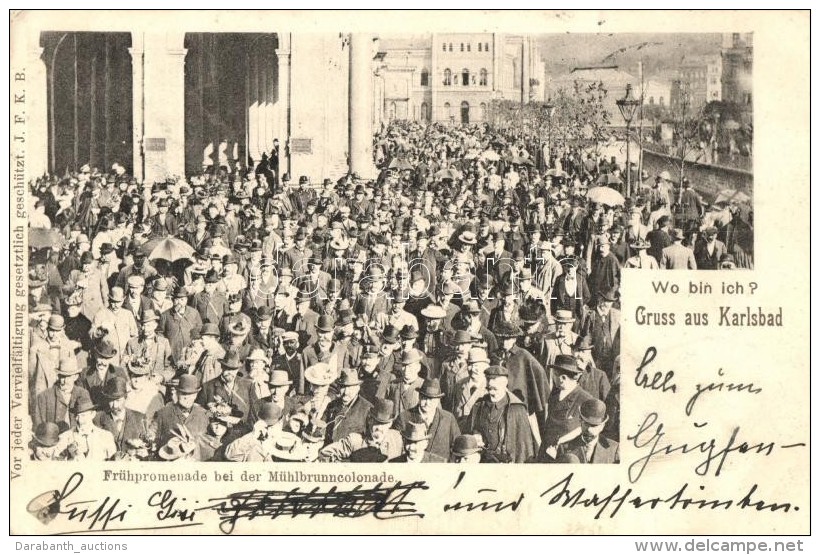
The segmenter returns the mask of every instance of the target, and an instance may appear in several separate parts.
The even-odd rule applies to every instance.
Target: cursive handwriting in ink
[[[755,499],[754,495],[758,489],[758,484],[753,484],[740,499],[714,499],[695,497],[689,493],[690,486],[688,482],[679,487],[676,492],[668,496],[650,496],[642,497],[636,494],[631,487],[623,488],[617,484],[606,494],[590,491],[584,487],[576,487],[573,483],[574,473],[570,473],[544,491],[539,497],[544,498],[551,494],[547,501],[550,506],[556,505],[565,508],[592,508],[597,510],[594,514],[594,519],[598,519],[609,509],[608,518],[614,518],[623,507],[654,510],[659,508],[685,510],[728,510],[733,508],[752,509],[758,512],[782,512],[799,511],[799,507],[788,502],[771,502],[761,499]],[[705,491],[705,486],[699,486],[699,491]]]
[[[649,413],[634,435],[627,436],[627,440],[632,442],[637,449],[649,449],[649,453],[632,462],[628,469],[630,482],[634,483],[638,481],[647,467],[654,459],[677,453],[684,455],[692,453],[706,455],[694,469],[697,475],[704,476],[714,469],[714,476],[719,476],[727,457],[732,453],[771,455],[775,447],[775,442],[750,444],[744,441],[740,443],[736,442],[740,429],[739,425],[734,428],[724,446],[719,447],[717,439],[711,438],[695,443],[686,443],[679,445],[660,443],[666,435],[663,423],[658,423],[658,413]]]
[[[474,502],[465,502],[458,501],[452,504],[448,503],[444,505],[443,509],[445,512],[452,511],[466,510],[467,512],[471,512],[477,510],[484,512],[492,510],[497,513],[507,510],[516,511],[523,501],[525,496],[522,492],[516,500],[505,502],[500,500],[492,503],[488,501]],[[477,489],[478,494],[487,493],[497,493],[497,490],[489,488]]]
[[[120,499],[107,496],[102,500],[87,500],[66,502],[78,489],[84,480],[83,473],[75,472],[68,479],[60,492],[56,495],[55,501],[60,508],[58,513],[66,515],[69,521],[75,521],[87,525],[87,530],[106,530],[111,522],[124,522],[130,504],[125,508],[121,508],[122,503]]]
[[[275,519],[279,517],[288,516],[292,518],[303,516],[310,518],[324,514],[340,517],[357,518],[369,515],[381,520],[408,517],[424,518],[424,514],[415,509],[416,503],[410,500],[411,494],[417,491],[430,489],[423,480],[405,484],[399,482],[392,486],[384,488],[382,482],[371,488],[364,488],[360,483],[351,490],[339,490],[335,485],[325,492],[316,487],[306,492],[297,487],[287,491],[275,490],[268,491],[254,490],[234,493],[222,498],[209,499],[213,504],[203,508],[215,511],[220,519],[220,530],[227,535],[232,533],[238,521],[259,518]]]
[[[179,508],[179,500],[171,490],[154,492],[148,499],[148,506],[157,507],[160,509],[156,514],[157,520],[176,519],[182,522],[193,522],[196,511],[184,508]],[[184,497],[181,501],[185,501]]]
[[[687,416],[691,416],[695,405],[702,393],[716,391],[741,392],[745,391],[751,394],[758,394],[762,392],[762,387],[755,386],[755,383],[735,383],[713,382],[707,385],[698,383],[696,386],[696,391],[687,402],[685,412]],[[724,373],[722,368],[718,370],[718,376],[723,377]]]
[[[670,370],[665,375],[661,372],[655,372],[650,379],[650,375],[645,370],[657,355],[657,349],[651,345],[646,351],[643,359],[636,372],[635,381],[636,385],[645,389],[656,390],[663,392],[671,391],[674,394],[677,390],[677,385],[673,383],[674,379],[674,371]]]

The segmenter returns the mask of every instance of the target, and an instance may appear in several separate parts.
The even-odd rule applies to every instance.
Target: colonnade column
[[[352,33],[350,37],[349,100],[349,166],[350,172],[359,174],[362,178],[369,179],[375,178],[377,173],[373,160],[373,146],[372,106],[373,104],[372,37],[366,34]]]

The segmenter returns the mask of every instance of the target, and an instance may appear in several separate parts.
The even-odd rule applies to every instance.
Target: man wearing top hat
[[[137,325],[132,313],[122,308],[125,298],[124,291],[118,287],[113,287],[109,293],[109,305],[97,313],[92,320],[92,327],[90,332],[92,336],[101,337],[106,336],[112,343],[116,350],[112,364],[119,365],[120,359],[125,352],[128,341],[138,335]]]
[[[555,377],[556,385],[549,398],[549,411],[546,419],[545,430],[538,459],[542,461],[553,459],[557,456],[557,449],[560,444],[568,442],[580,434],[580,408],[583,403],[593,397],[577,383],[583,372],[578,366],[573,355],[559,355],[551,368]]]
[[[609,291],[618,288],[621,282],[621,266],[619,261],[611,251],[611,244],[605,234],[597,243],[597,251],[598,257],[593,259],[590,273],[588,283],[590,291],[593,296],[600,292]]]
[[[52,386],[36,395],[33,403],[32,418],[34,427],[43,422],[65,423],[67,427],[74,424],[74,414],[68,410],[80,396],[90,397],[87,391],[77,383],[80,376],[81,371],[73,357],[61,359],[56,370],[57,376],[56,382]]]
[[[150,221],[151,225],[151,235],[157,237],[164,237],[176,234],[178,229],[178,225],[176,217],[173,213],[169,212],[170,202],[167,198],[161,198],[157,203],[158,213],[152,217]]]
[[[691,248],[683,245],[683,241],[685,238],[685,234],[683,230],[679,228],[675,228],[672,232],[672,244],[663,249],[661,253],[660,266],[663,269],[669,269],[673,270],[682,269],[694,270],[698,268],[694,254]]]
[[[404,454],[400,456],[390,460],[390,462],[401,463],[426,463],[445,462],[449,459],[449,455],[445,458],[439,456],[428,450],[430,436],[426,433],[424,424],[408,421],[401,433],[404,440]]]
[[[113,435],[108,431],[97,426],[93,423],[96,416],[96,407],[88,395],[81,395],[72,403],[70,410],[74,417],[74,422],[68,430],[60,435],[57,450],[66,454],[66,460],[82,460],[103,461],[112,459],[116,453],[117,449]]]
[[[220,376],[204,383],[197,399],[197,403],[204,407],[220,400],[235,408],[244,415],[249,414],[251,406],[251,390],[252,384],[250,380],[244,377],[238,377],[243,366],[242,359],[238,353],[228,351],[224,358],[220,360],[221,372]]]
[[[352,368],[347,368],[342,370],[336,384],[339,391],[339,396],[331,402],[322,417],[327,424],[327,442],[335,442],[354,432],[361,433],[365,432],[365,418],[373,405],[360,394],[362,381],[356,369]]]
[[[159,317],[153,309],[145,309],[142,314],[140,322],[140,333],[138,337],[130,339],[126,347],[126,360],[142,360],[148,363],[150,379],[158,383],[165,383],[174,377],[174,370],[171,364],[171,349],[170,344],[166,338],[156,333],[159,322]]]
[[[438,378],[427,378],[419,389],[419,403],[414,407],[399,413],[395,426],[399,430],[404,430],[408,422],[413,422],[423,424],[428,436],[428,442],[426,450],[446,460],[450,455],[450,449],[455,439],[461,432],[458,424],[454,415],[441,407],[441,400],[445,395],[440,386]]]
[[[487,394],[475,404],[466,423],[465,433],[480,435],[485,449],[483,458],[484,462],[509,463],[520,463],[529,461],[535,453],[537,443],[531,427],[524,402],[508,389],[508,372],[504,366],[489,366],[485,372],[487,383]]]
[[[600,434],[608,421],[606,404],[597,399],[589,399],[582,404],[580,410],[581,432],[576,438],[559,446],[557,459],[557,463],[577,462],[583,464],[611,464],[620,462],[619,443]]]
[[[118,452],[125,452],[128,440],[145,438],[147,430],[145,415],[126,407],[127,385],[127,380],[120,376],[114,376],[107,381],[103,387],[102,396],[106,402],[97,405],[100,409],[94,418],[94,424],[99,427],[110,432],[114,439]]]
[[[192,307],[188,306],[188,294],[184,287],[178,286],[175,290],[173,296],[173,308],[161,314],[159,326],[159,330],[168,340],[171,346],[172,354],[175,360],[180,360],[184,349],[201,330],[202,322],[198,312]]]
[[[180,377],[176,386],[176,400],[168,403],[156,413],[153,421],[150,425],[155,432],[157,445],[165,445],[172,436],[172,429],[178,425],[184,425],[195,438],[206,431],[209,421],[207,412],[203,407],[196,403],[196,398],[202,389],[199,377],[194,375],[185,374]]]
[[[324,462],[349,461],[354,463],[367,450],[372,450],[382,455],[378,460],[382,461],[399,457],[404,451],[404,443],[400,432],[392,427],[395,415],[392,401],[378,398],[366,416],[364,432],[352,432],[339,440],[331,443],[322,448],[319,455],[319,461]]]

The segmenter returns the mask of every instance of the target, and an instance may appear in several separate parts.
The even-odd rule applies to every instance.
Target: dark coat
[[[136,411],[126,408],[122,429],[117,433],[112,416],[108,411],[104,411],[98,412],[94,419],[95,425],[110,432],[114,438],[115,443],[118,451],[125,451],[127,446],[126,442],[131,439],[137,439],[142,437],[146,434],[147,428],[145,420],[145,415]]]
[[[37,394],[34,402],[33,421],[34,428],[41,423],[48,422],[58,423],[65,420],[67,415],[69,424],[73,428],[75,421],[75,416],[69,412],[69,408],[79,397],[88,395],[88,392],[82,387],[75,385],[71,393],[69,403],[65,403],[62,396],[58,391],[57,384]]]
[[[505,409],[505,413],[499,421],[499,436],[504,438],[499,449],[511,462],[520,463],[528,461],[535,455],[536,441],[530,426],[526,405],[513,394],[507,391],[508,404]],[[488,395],[478,401],[471,412],[466,433],[479,433],[484,437],[484,432],[479,425],[484,414],[491,409],[493,404]]]
[[[251,407],[251,393],[252,385],[251,381],[245,378],[237,377],[235,381],[232,391],[229,392],[221,376],[204,383],[197,399],[197,403],[203,407],[215,401],[215,397],[219,396],[223,402],[227,403],[242,412],[243,416],[249,414]]]
[[[193,437],[197,437],[205,433],[209,424],[209,419],[207,411],[200,405],[194,404],[187,418],[184,417],[179,406],[174,403],[168,403],[156,413],[153,426],[156,430],[157,445],[162,446],[166,444],[171,437],[171,432],[176,424],[181,424],[185,426]]]
[[[183,315],[179,316],[173,308],[161,314],[158,332],[167,338],[170,344],[173,356],[175,360],[180,360],[184,348],[191,344],[193,333],[198,334],[201,330],[202,324],[202,320],[199,314],[194,308],[186,306]]]
[[[425,451],[422,461],[422,463],[443,463],[447,462],[447,459],[444,459],[434,454],[429,451]],[[406,453],[396,458],[390,460],[389,462],[394,463],[408,463]]]
[[[325,412],[322,419],[327,423],[326,443],[338,441],[345,437],[351,433],[357,433],[364,434],[366,426],[366,418],[372,406],[370,402],[360,395],[353,402],[348,409],[344,408],[341,398],[334,399],[329,405]]]
[[[500,364],[506,367],[509,373],[508,380],[508,388],[510,392],[525,403],[528,414],[543,414],[546,409],[547,399],[550,393],[548,377],[544,368],[529,352],[515,344],[509,352],[498,350],[495,354],[501,358]]]
[[[107,399],[102,393],[105,382],[115,377],[119,377],[124,379],[128,383],[128,375],[125,370],[121,367],[109,364],[108,368],[104,377],[100,379],[94,367],[86,371],[78,382],[82,387],[88,391],[94,404],[98,406],[103,406],[107,405]]]
[[[620,462],[619,451],[619,443],[600,435],[592,454],[591,460],[587,460],[587,454],[586,446],[581,436],[579,436],[574,439],[558,447],[557,463],[568,462],[567,457],[571,454],[578,458],[581,463],[588,464],[611,464]]]
[[[454,415],[444,409],[438,408],[428,429],[429,441],[426,451],[446,460],[450,458],[452,445],[455,440],[461,433],[461,431]],[[393,427],[399,430],[403,430],[408,422],[414,422],[419,423],[423,422],[419,407],[417,406],[412,409],[402,412]]]

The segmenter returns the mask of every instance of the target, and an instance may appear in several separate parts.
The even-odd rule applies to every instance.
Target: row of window
[[[454,73],[448,68],[443,71],[443,79],[442,84],[445,86],[452,86],[460,84],[464,86],[476,85],[481,86],[488,86],[488,71],[482,67],[478,74],[472,73],[467,69],[463,69],[460,74]],[[429,80],[429,74],[423,70],[421,85],[426,86]]]
[[[479,42],[477,45],[478,52],[490,52],[489,46],[488,42],[483,43]],[[453,52],[453,43],[442,43],[442,52]],[[471,43],[460,43],[460,52],[471,52]]]

